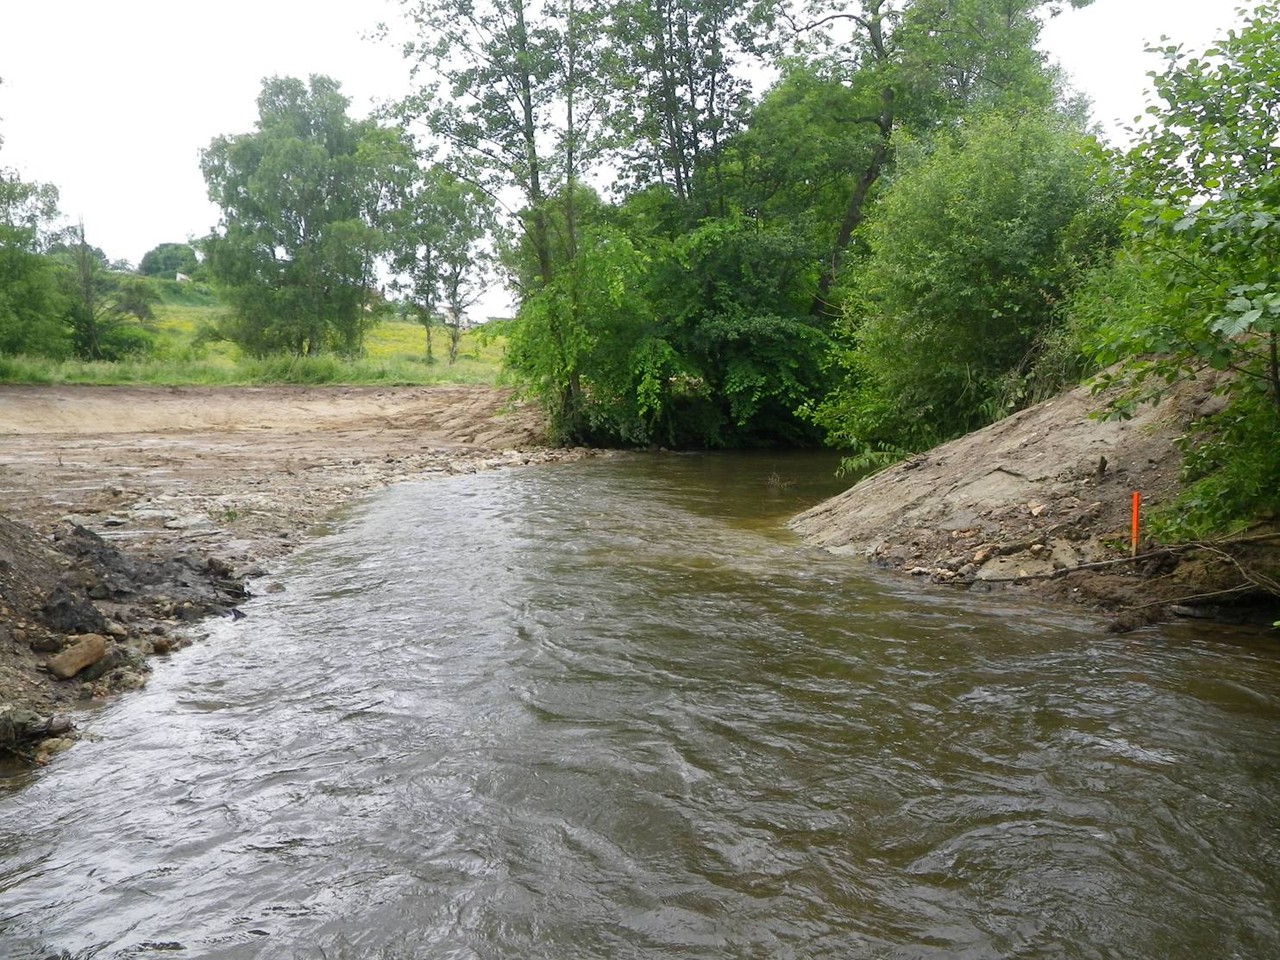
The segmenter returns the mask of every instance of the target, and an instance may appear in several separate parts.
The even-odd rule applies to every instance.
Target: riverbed
[[[1274,957],[1280,945],[1280,658],[1266,635],[1199,624],[1108,635],[1090,615],[874,578],[861,561],[807,550],[785,528],[785,518],[835,490],[822,458],[658,455],[541,466],[402,484],[362,502],[286,562],[237,620],[214,623],[207,639],[163,663],[146,689],[81,720],[88,740],[0,794],[0,955],[7,957],[643,958]]]

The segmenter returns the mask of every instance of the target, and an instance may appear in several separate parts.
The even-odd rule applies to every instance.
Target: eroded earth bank
[[[1140,406],[1131,420],[1104,420],[1092,416],[1101,402],[1084,386],[876,474],[796,518],[792,526],[808,541],[832,551],[864,555],[875,565],[970,590],[1019,590],[1081,604],[1108,614],[1111,628],[1123,630],[1173,615],[1272,623],[1280,614],[1280,537],[1274,524],[1265,524],[1228,541],[1158,548],[1139,529],[1138,556],[1132,557],[1131,528],[1132,493],[1141,493],[1141,517],[1170,504],[1177,492],[1182,459],[1178,444],[1193,420],[1209,415],[1222,401],[1203,385],[1192,385],[1156,406]]]

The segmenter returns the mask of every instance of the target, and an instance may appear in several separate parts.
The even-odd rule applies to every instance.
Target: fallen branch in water
[[[1059,578],[1077,572],[1109,568],[1120,565],[1169,556],[1173,551],[1169,548],[1162,548],[1158,550],[1138,555],[1079,564],[1069,567],[1064,567],[1047,573],[1037,574],[1026,574],[1021,576],[984,578],[972,582],[993,583],[1008,583],[1047,580]]]
[[[1178,606],[1187,604],[1195,601],[1236,596],[1250,592],[1251,588],[1247,585],[1210,592],[1154,601],[1129,607],[1130,610],[1140,610],[1163,606]]]
[[[1186,597],[1179,600],[1163,600],[1131,608],[1138,609],[1165,604],[1172,604],[1224,595],[1244,593],[1254,588],[1280,598],[1280,582],[1246,565],[1226,548],[1250,545],[1267,541],[1280,540],[1280,531],[1250,536],[1214,541],[1194,541],[1166,546],[1134,556],[1079,564],[1045,573],[986,578],[965,582],[977,582],[993,584],[1006,583],[1023,583],[1056,579],[1075,573],[1103,569],[1151,560],[1204,552],[1235,568],[1245,583],[1227,590]]]

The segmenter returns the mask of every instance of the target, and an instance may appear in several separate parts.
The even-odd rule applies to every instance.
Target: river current
[[[1264,635],[1200,624],[1109,636],[1091,616],[874,577],[862,561],[810,552],[784,531],[784,517],[828,493],[830,464],[755,456],[637,456],[403,484],[367,501],[297,553],[278,574],[285,589],[247,602],[245,620],[216,622],[208,638],[159,665],[149,687],[81,719],[87,740],[0,795],[0,957],[9,958],[663,958],[1268,958],[1280,956],[1280,646]]]

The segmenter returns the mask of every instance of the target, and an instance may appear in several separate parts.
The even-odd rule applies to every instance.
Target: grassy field
[[[180,385],[184,384],[225,385],[272,383],[328,383],[426,385],[440,383],[497,383],[500,378],[506,338],[469,331],[463,334],[456,363],[447,363],[447,330],[434,330],[433,362],[427,364],[425,331],[420,324],[394,319],[381,320],[366,336],[364,357],[348,361],[334,356],[306,357],[283,356],[260,359],[242,356],[235,344],[199,335],[213,327],[223,308],[207,286],[159,280],[155,285],[161,301],[154,306],[155,319],[151,326],[156,345],[149,358],[108,363],[0,356],[0,382]]]

